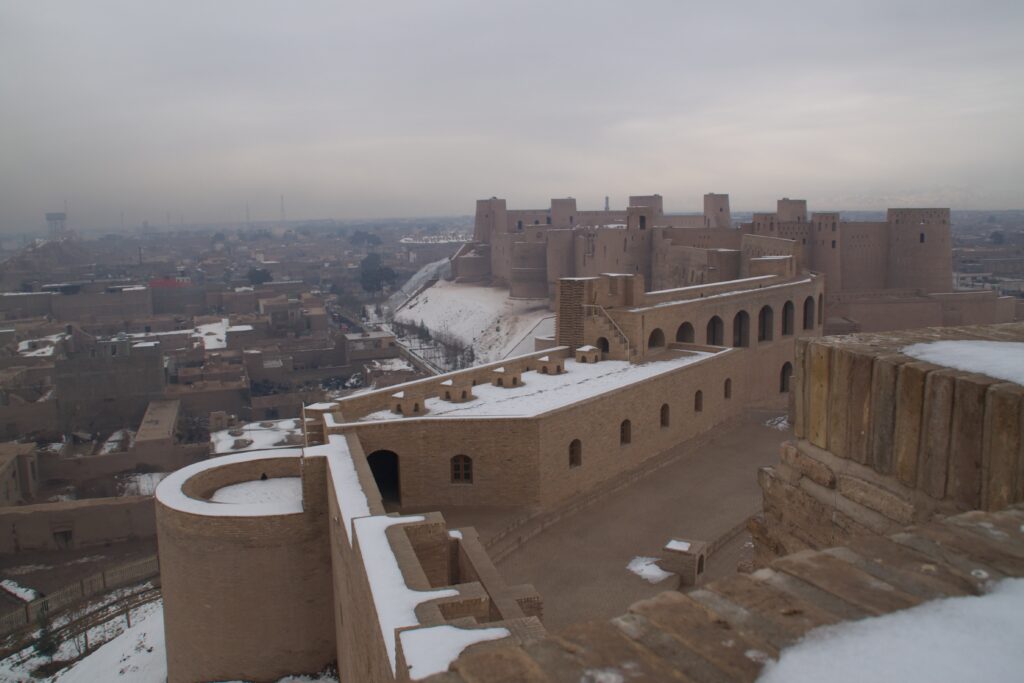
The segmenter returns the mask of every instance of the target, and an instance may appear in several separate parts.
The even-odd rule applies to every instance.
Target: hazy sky
[[[276,218],[283,193],[289,218],[399,216],[472,213],[476,197],[505,196],[513,207],[545,206],[551,196],[575,196],[583,208],[600,208],[606,193],[620,207],[628,194],[664,194],[667,210],[697,210],[704,192],[728,192],[734,209],[770,210],[778,196],[806,197],[812,209],[883,208],[888,205],[938,205],[959,208],[1021,208],[1024,179],[1024,2],[860,1],[771,2],[438,0],[354,2],[0,0],[0,232],[43,228],[42,214],[68,203],[72,225],[94,227],[149,222],[206,222],[240,220],[249,201],[253,220]]]

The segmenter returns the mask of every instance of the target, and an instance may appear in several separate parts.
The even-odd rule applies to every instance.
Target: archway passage
[[[718,316],[714,316],[708,322],[706,334],[706,342],[708,345],[721,346],[724,342],[724,326],[722,321]]]
[[[401,502],[400,494],[399,459],[397,454],[388,450],[377,450],[366,457],[385,506],[399,506]]]
[[[657,348],[665,347],[665,336],[663,332],[660,328],[656,328],[650,334],[648,342],[648,348],[652,349]]]

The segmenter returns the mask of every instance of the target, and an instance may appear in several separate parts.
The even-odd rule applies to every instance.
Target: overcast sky
[[[406,216],[473,213],[475,198],[498,195],[520,208],[545,206],[551,196],[576,196],[582,208],[625,205],[627,194],[661,193],[669,210],[699,210],[703,192],[728,192],[734,209],[771,210],[778,196],[807,198],[812,209],[872,209],[895,205],[936,205],[957,208],[1021,208],[1024,179],[1024,1],[815,2],[562,1],[439,0],[342,2],[0,0],[0,232],[43,229],[43,213],[68,204],[72,225],[91,228],[125,223],[205,222],[241,220],[248,201],[253,219],[276,219],[283,193],[289,218]]]

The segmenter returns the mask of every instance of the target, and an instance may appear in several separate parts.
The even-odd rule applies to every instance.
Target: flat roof
[[[377,411],[358,418],[357,422],[410,419],[534,417],[621,389],[651,378],[670,373],[728,351],[724,349],[716,352],[666,350],[659,359],[640,364],[632,364],[626,361],[607,360],[594,363],[577,363],[571,358],[566,359],[563,374],[545,374],[535,371],[523,373],[521,385],[514,387],[499,387],[488,384],[479,384],[472,388],[474,399],[463,403],[455,403],[439,398],[425,398],[424,403],[427,413],[414,417],[405,417],[388,409]],[[343,398],[338,403],[344,412],[345,402]]]

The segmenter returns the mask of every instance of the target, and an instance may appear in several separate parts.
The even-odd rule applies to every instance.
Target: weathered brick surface
[[[670,592],[634,604],[628,613],[610,621],[576,625],[561,635],[523,648],[513,647],[463,655],[452,667],[461,677],[453,680],[446,674],[427,679],[433,683],[522,680],[530,682],[598,680],[597,675],[620,676],[622,680],[739,682],[756,680],[764,663],[816,627],[908,608],[925,600],[951,596],[974,595],[986,592],[985,581],[971,576],[966,566],[993,568],[991,577],[1024,576],[1024,508],[1018,507],[998,513],[970,513],[910,529],[889,539],[875,536],[856,541],[852,546],[820,552],[808,551],[776,561],[770,568],[747,575],[737,575],[707,584],[686,595]],[[496,678],[487,678],[488,666],[493,666]]]

